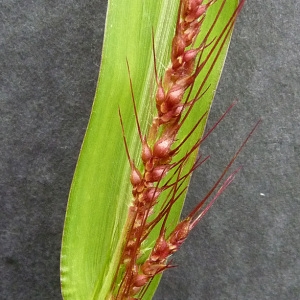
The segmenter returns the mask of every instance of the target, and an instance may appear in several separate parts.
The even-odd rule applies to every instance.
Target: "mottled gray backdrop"
[[[202,148],[203,153],[212,155],[211,161],[194,175],[186,206],[185,213],[200,199],[216,179],[238,146],[258,119],[262,118],[263,122],[239,158],[236,166],[244,165],[233,184],[217,202],[173,260],[179,266],[167,272],[155,296],[155,300],[198,300],[245,299],[300,300],[300,239],[299,235],[300,215],[300,162],[300,65],[299,61],[300,1],[248,0],[237,24],[224,72],[210,117],[209,126],[214,123],[235,98],[240,102]],[[0,8],[0,206],[0,300],[61,300],[59,278],[59,258],[61,237],[68,192],[80,147],[88,120],[97,80],[105,18],[106,0],[1,0]]]

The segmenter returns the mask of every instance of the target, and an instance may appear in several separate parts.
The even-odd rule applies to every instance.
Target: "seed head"
[[[162,272],[171,266],[168,262],[168,258],[179,249],[193,227],[199,221],[202,214],[196,215],[202,205],[202,202],[182,221],[166,237],[166,232],[169,220],[173,205],[185,190],[184,181],[198,165],[198,161],[187,173],[184,167],[191,154],[200,145],[198,141],[193,147],[183,158],[179,158],[176,163],[175,158],[180,151],[181,147],[185,142],[198,127],[202,118],[178,146],[171,147],[177,139],[177,134],[193,106],[204,93],[202,84],[195,94],[190,92],[184,97],[185,92],[190,88],[194,88],[195,80],[206,64],[206,53],[199,55],[211,43],[207,43],[206,38],[210,37],[209,32],[198,48],[193,45],[199,33],[207,10],[216,0],[207,0],[204,5],[202,0],[180,0],[179,16],[176,25],[175,35],[172,42],[170,64],[162,77],[158,78],[157,68],[154,70],[157,87],[155,98],[157,113],[153,118],[152,122],[147,134],[143,136],[134,99],[134,113],[142,146],[141,157],[143,167],[138,171],[130,157],[123,129],[123,136],[128,159],[131,166],[131,172],[130,179],[132,186],[133,201],[129,208],[127,240],[122,253],[116,278],[121,278],[123,272],[124,275],[120,284],[114,283],[113,287],[116,293],[114,300],[128,299],[133,300],[144,294],[149,283],[155,275]],[[141,263],[142,244],[156,226],[161,226],[160,233],[151,252],[145,260]],[[163,190],[166,196],[161,203],[158,199]],[[172,167],[174,171],[169,178],[164,178]],[[161,206],[158,212],[156,205],[158,201]],[[155,51],[154,53],[154,62],[156,66]],[[226,30],[221,35],[226,36]],[[154,212],[152,217],[148,218]]]

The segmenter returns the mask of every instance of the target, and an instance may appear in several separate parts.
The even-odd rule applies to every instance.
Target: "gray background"
[[[167,272],[154,299],[205,299],[209,300],[232,299],[300,299],[300,281],[299,194],[300,115],[299,92],[300,72],[299,55],[300,1],[271,1],[250,0],[246,5],[238,21],[223,75],[210,117],[209,126],[214,123],[235,98],[240,99],[238,104],[219,128],[215,130],[202,149],[203,153],[212,155],[211,161],[194,175],[188,198],[185,213],[204,195],[257,120],[262,117],[263,122],[239,158],[236,166],[244,165],[235,181],[191,235],[173,261],[179,266]],[[9,300],[61,299],[59,281],[59,257],[61,236],[68,193],[75,165],[91,108],[98,73],[106,7],[105,0],[39,0],[33,1],[1,0],[0,5],[0,181],[0,299]]]

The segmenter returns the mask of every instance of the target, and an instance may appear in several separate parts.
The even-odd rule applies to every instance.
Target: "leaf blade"
[[[148,99],[153,98],[154,80],[154,73],[151,42],[151,36],[152,28],[156,28],[155,37],[156,54],[159,62],[158,70],[161,75],[168,61],[169,47],[177,14],[177,5],[168,1],[146,1],[142,2],[138,0],[124,1],[111,0],[108,4],[106,31],[103,48],[101,69],[94,103],[88,127],[76,169],[70,193],[64,230],[61,260],[61,277],[64,300],[99,299],[105,299],[109,294],[109,290],[116,268],[122,245],[122,235],[127,213],[127,208],[131,199],[131,188],[129,181],[130,168],[125,153],[118,116],[118,108],[120,107],[125,122],[125,130],[131,155],[138,160],[141,147],[138,142],[138,137],[132,110],[128,73],[126,67],[126,58],[130,66],[130,74],[133,84],[142,130],[145,130],[153,113],[153,106]],[[214,86],[217,83],[226,54],[226,50],[222,55],[219,66],[216,70]],[[184,195],[173,213],[175,218],[179,218]],[[158,283],[154,283],[148,290],[145,299],[150,299]],[[208,98],[206,106],[201,108],[202,112],[210,107],[213,95],[213,91]],[[228,14],[234,9],[236,1],[230,1],[228,5]],[[193,114],[189,126],[193,125],[195,119],[199,117],[199,111]],[[149,243],[157,234],[157,230],[151,237]],[[125,23],[127,19],[135,21]],[[183,135],[189,130],[187,126]],[[205,130],[203,124],[201,131]]]

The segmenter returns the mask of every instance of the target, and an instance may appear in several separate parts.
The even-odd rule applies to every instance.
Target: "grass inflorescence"
[[[177,140],[178,133],[195,105],[207,91],[205,87],[215,63],[232,30],[235,20],[245,1],[241,1],[232,16],[226,24],[220,36],[211,38],[210,34],[227,0],[222,0],[220,8],[211,27],[199,44],[194,43],[201,32],[201,26],[210,8],[217,0],[212,0],[205,3],[201,0],[180,0],[177,22],[171,48],[170,63],[163,76],[159,77],[156,68],[156,61],[155,50],[153,50],[156,87],[155,99],[156,113],[146,133],[141,131],[131,80],[130,81],[133,107],[142,151],[140,155],[143,167],[138,167],[131,157],[128,149],[121,112],[119,111],[125,148],[131,170],[130,181],[132,188],[133,201],[130,206],[127,221],[127,233],[116,276],[112,288],[112,299],[118,300],[125,299],[142,299],[149,285],[154,277],[172,266],[169,259],[171,255],[177,251],[186,239],[189,233],[201,219],[217,198],[232,181],[239,169],[236,170],[223,181],[228,171],[257,125],[253,129],[229,163],[217,181],[208,193],[190,213],[171,230],[167,230],[167,220],[174,204],[186,190],[184,183],[190,176],[192,172],[208,159],[200,156],[187,171],[185,167],[188,160],[197,152],[200,145],[219,122],[205,135],[196,142],[184,156],[178,155],[182,146],[206,119],[207,112],[201,116],[183,140]],[[152,249],[147,256],[142,258],[142,246],[152,229],[159,224],[160,232]],[[218,52],[210,67],[206,69],[204,78],[199,87],[195,85],[195,80],[204,69],[208,61],[214,52]],[[153,216],[153,212],[162,193],[166,195],[166,199],[160,207],[158,212]],[[130,77],[130,67],[127,61],[128,71]],[[221,118],[221,120],[232,107],[234,103]],[[166,179],[168,173],[172,174],[170,178]],[[191,97],[193,88],[196,92]],[[208,199],[208,204],[204,206]]]

